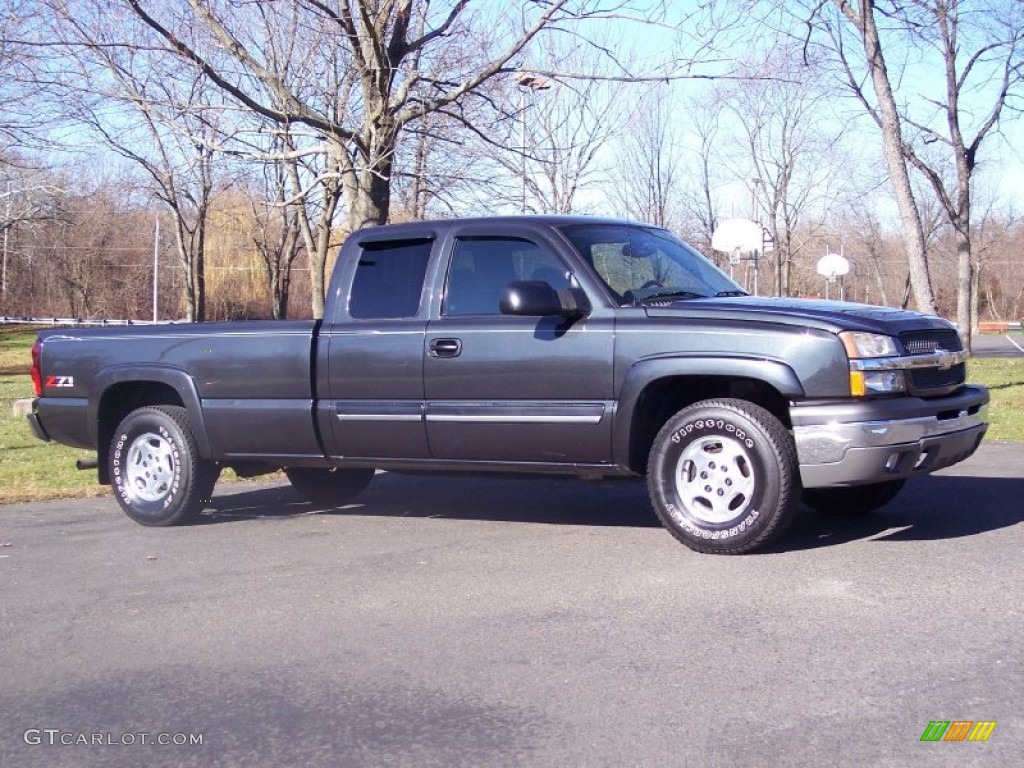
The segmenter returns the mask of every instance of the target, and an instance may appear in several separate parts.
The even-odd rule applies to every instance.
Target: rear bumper
[[[26,415],[33,433],[37,438],[43,441],[49,442],[51,439],[44,428],[37,414],[34,411]]]
[[[977,449],[987,429],[988,391],[975,385],[949,397],[927,401],[915,398],[897,398],[860,404],[821,404],[794,407],[792,413],[802,484],[806,488],[861,485],[927,474],[967,459]]]

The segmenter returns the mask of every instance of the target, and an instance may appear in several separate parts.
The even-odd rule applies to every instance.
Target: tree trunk
[[[183,270],[183,281],[186,316],[186,322],[196,322],[196,304],[195,285],[193,263],[190,257],[191,248],[188,242],[190,238],[189,234],[185,229],[183,222],[179,218],[176,222],[175,230],[177,251]]]
[[[195,321],[200,322],[207,320],[206,311],[205,255],[205,240],[206,210],[204,206],[198,213],[199,221],[197,221],[195,233],[193,240],[194,257],[195,299]]]
[[[390,208],[390,177],[392,165],[390,161],[377,163],[376,169],[365,168],[358,171],[356,184],[349,188],[349,208],[348,227],[350,233],[366,227],[387,224]],[[393,144],[388,153],[395,151]]]
[[[869,0],[862,0],[861,31],[864,48],[878,104],[886,163],[902,221],[910,281],[918,311],[937,315],[926,253],[926,244],[920,213],[913,192],[903,150],[901,123],[874,18],[874,4]]]
[[[972,290],[974,286],[973,267],[971,256],[970,222],[958,222],[956,226],[957,270],[957,310],[956,314],[958,329],[965,349],[970,352],[974,329],[971,319]]]

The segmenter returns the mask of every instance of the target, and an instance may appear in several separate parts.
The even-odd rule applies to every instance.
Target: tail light
[[[34,393],[36,397],[41,397],[43,393],[41,370],[40,364],[41,352],[41,341],[37,340],[33,346],[31,352],[32,363],[31,368],[31,376]]]

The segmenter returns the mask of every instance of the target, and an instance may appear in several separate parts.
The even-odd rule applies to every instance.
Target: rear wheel
[[[108,452],[108,468],[117,501],[128,516],[140,524],[150,526],[168,526],[186,523],[195,519],[210,500],[219,472],[217,466],[200,458],[185,409],[177,406],[148,406],[132,411],[118,426]]]
[[[285,469],[285,473],[294,489],[300,493],[303,497],[317,505],[328,507],[334,507],[345,503],[359,494],[370,484],[375,472],[373,468],[322,468],[293,467]]]
[[[648,467],[648,488],[653,507],[667,530],[686,546],[704,553],[743,554],[768,544],[788,526],[796,512],[799,489],[796,451],[791,435],[774,415],[757,405],[742,400],[722,399],[699,402],[679,412],[666,423],[653,442]]]
[[[871,513],[892,501],[902,489],[905,483],[903,479],[873,484],[847,487],[805,489],[803,493],[803,502],[809,507],[819,512],[849,515],[859,515]]]

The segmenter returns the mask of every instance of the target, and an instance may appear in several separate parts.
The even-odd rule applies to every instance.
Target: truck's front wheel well
[[[133,381],[114,385],[107,389],[102,396],[97,416],[97,441],[98,481],[102,484],[110,484],[107,462],[107,451],[117,427],[128,414],[141,407],[163,405],[184,406],[182,399],[172,386],[159,382],[143,382]]]
[[[649,384],[638,398],[631,425],[629,459],[630,469],[640,474],[646,474],[647,462],[653,440],[663,425],[678,411],[699,401],[717,398],[735,398],[756,404],[769,411],[787,428],[791,428],[788,400],[773,387],[762,381],[750,378],[719,376],[686,376],[662,379]]]

